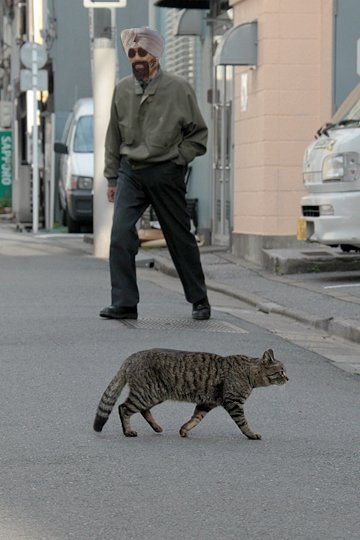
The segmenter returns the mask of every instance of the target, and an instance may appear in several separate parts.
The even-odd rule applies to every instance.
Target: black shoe
[[[138,315],[136,306],[132,307],[109,306],[101,310],[99,314],[102,317],[110,319],[137,319]]]
[[[211,308],[208,300],[206,296],[205,298],[193,304],[192,314],[192,318],[198,320],[207,320],[210,318],[211,314]]]

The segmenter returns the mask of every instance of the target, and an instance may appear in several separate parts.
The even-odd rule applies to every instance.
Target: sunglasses
[[[148,54],[148,52],[144,49],[140,47],[138,49],[130,48],[128,51],[128,57],[130,58],[134,58],[137,53],[139,57],[146,57]]]

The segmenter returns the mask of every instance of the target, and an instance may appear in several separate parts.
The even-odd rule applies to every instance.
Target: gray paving
[[[274,331],[258,326],[259,317],[268,317],[264,311],[243,308],[250,304],[213,290],[214,316],[210,324],[192,320],[178,281],[146,267],[138,269],[141,299],[139,320],[132,325],[99,319],[98,312],[109,300],[108,262],[92,258],[92,248],[79,237],[34,236],[0,227],[0,280],[1,284],[0,341],[1,448],[0,459],[0,540],[239,540],[357,540],[359,529],[359,486],[360,406],[359,377],[338,369],[319,354],[302,347],[303,326],[290,318],[273,313]],[[227,354],[241,351],[255,356],[270,345],[285,364],[291,381],[286,386],[255,390],[247,404],[249,424],[263,435],[263,441],[248,441],[237,429],[230,417],[221,409],[213,410],[186,441],[178,436],[178,428],[194,409],[191,404],[163,403],[153,411],[165,433],[156,435],[140,417],[133,420],[140,437],[130,440],[123,437],[115,410],[101,435],[94,434],[91,424],[100,395],[124,358],[136,350],[154,347],[206,350]],[[226,260],[227,254],[204,253],[206,271],[220,267],[228,273],[239,264]],[[238,293],[257,296],[256,279],[268,279],[241,265],[239,269],[248,275],[249,292],[243,287]],[[337,346],[314,331],[310,336],[314,344],[321,342],[323,349]],[[288,328],[278,323],[280,317],[288,323]],[[282,337],[291,333],[295,343]],[[265,303],[273,300],[272,296],[260,299]],[[219,286],[233,286],[219,281]]]

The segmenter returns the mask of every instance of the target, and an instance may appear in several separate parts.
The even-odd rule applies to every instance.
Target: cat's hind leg
[[[150,410],[151,409],[148,409],[144,411],[140,411],[145,420],[146,420],[155,432],[160,433],[163,431],[162,427],[157,423]]]
[[[118,410],[121,422],[124,435],[128,437],[137,437],[137,432],[131,428],[130,417],[137,412],[140,412],[136,409],[135,411],[131,403],[129,404],[127,399],[123,404],[119,405]]]
[[[181,427],[179,432],[181,437],[187,437],[188,432],[200,423],[209,411],[211,411],[216,405],[204,404],[197,404],[195,408],[194,412],[190,420]]]
[[[123,404],[119,405],[118,410],[124,435],[128,437],[137,437],[137,432],[132,429],[130,421],[131,416],[136,413],[141,413],[145,419],[156,432],[162,432],[162,428],[155,420],[150,411],[151,407],[162,402],[152,400],[134,392],[130,392],[129,395]]]

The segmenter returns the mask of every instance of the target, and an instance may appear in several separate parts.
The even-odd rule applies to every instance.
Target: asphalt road
[[[141,301],[138,328],[100,319],[97,312],[109,302],[109,276],[106,262],[93,259],[83,248],[29,242],[2,251],[0,261],[1,297],[0,323],[1,355],[0,393],[2,402],[0,476],[0,540],[139,540],[233,540],[354,540],[359,538],[360,522],[359,512],[360,378],[334,367],[326,358],[251,321],[251,308],[220,294],[213,294],[214,315],[210,325],[189,320],[190,308],[185,302],[177,281],[150,270],[139,270]],[[255,390],[247,403],[247,417],[252,428],[263,435],[263,441],[248,441],[222,409],[213,410],[186,440],[179,437],[177,430],[193,409],[193,405],[166,402],[153,410],[165,433],[156,435],[140,416],[133,421],[140,437],[130,440],[123,437],[115,410],[100,436],[92,432],[92,421],[101,394],[123,360],[134,351],[154,347],[166,347],[217,352],[224,355],[239,352],[257,356],[270,346],[286,365],[290,379],[286,386]]]

